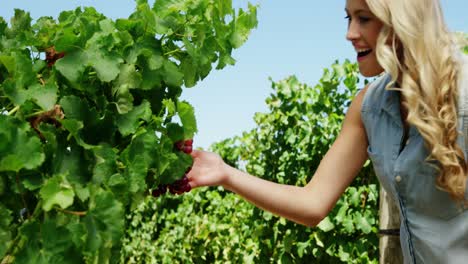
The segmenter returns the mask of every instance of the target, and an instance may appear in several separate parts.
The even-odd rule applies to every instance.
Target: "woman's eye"
[[[370,22],[370,18],[366,17],[364,17],[360,16],[359,19],[360,23],[364,23],[363,24],[368,22],[369,20]]]

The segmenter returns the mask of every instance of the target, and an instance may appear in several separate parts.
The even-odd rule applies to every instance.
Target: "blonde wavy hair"
[[[378,39],[376,51],[378,61],[384,70],[392,76],[392,80],[386,88],[390,89],[401,77],[400,90],[404,99],[404,105],[408,110],[407,122],[415,126],[423,137],[426,145],[430,152],[428,160],[436,162],[439,172],[436,184],[439,188],[449,193],[453,200],[467,204],[464,197],[467,178],[467,167],[463,152],[457,142],[458,80],[461,64],[455,55],[457,51],[453,36],[447,29],[440,5],[439,0],[366,0],[371,12],[384,23]]]

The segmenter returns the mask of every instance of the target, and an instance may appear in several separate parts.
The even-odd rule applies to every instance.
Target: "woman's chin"
[[[361,67],[361,65],[359,65],[359,70],[361,75],[367,78],[368,77],[374,77],[380,75],[384,70],[379,67],[371,67],[373,68],[365,67]]]

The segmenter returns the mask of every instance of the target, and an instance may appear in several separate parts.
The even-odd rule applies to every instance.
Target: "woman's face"
[[[376,45],[378,36],[383,24],[379,19],[372,14],[365,0],[347,0],[345,9],[348,21],[348,30],[346,36],[347,40],[350,40],[356,51],[360,71],[363,76],[368,77],[375,76],[383,72],[383,68],[378,63],[376,55]]]

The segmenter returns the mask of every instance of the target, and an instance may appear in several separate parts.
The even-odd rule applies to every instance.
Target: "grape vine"
[[[245,9],[233,10],[231,0],[157,0],[151,7],[146,0],[137,0],[135,11],[127,18],[112,20],[90,7],[61,12],[57,20],[50,17],[42,17],[33,22],[28,12],[17,9],[9,24],[0,17],[0,241],[0,257],[3,263],[112,263],[118,261],[122,237],[126,226],[125,215],[139,205],[145,196],[155,193],[159,186],[170,186],[171,193],[178,194],[187,191],[186,178],[181,178],[191,166],[191,143],[183,146],[180,152],[173,144],[192,138],[197,131],[194,109],[188,102],[179,100],[184,87],[189,88],[207,76],[213,68],[221,69],[236,62],[230,54],[246,41],[251,31],[257,24],[255,6],[250,5]]]

